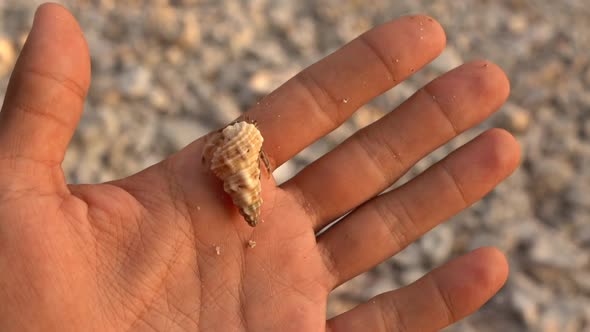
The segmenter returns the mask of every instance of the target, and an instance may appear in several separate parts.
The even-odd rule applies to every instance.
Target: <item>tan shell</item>
[[[224,191],[230,195],[234,204],[239,208],[240,213],[251,227],[256,226],[260,218],[260,209],[262,204],[260,174],[261,176],[260,162],[263,137],[255,125],[245,121],[241,121],[230,125],[211,135],[204,149],[204,158],[210,159],[210,169],[217,177],[223,181]]]

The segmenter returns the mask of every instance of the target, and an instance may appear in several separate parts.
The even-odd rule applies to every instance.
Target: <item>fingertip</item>
[[[486,61],[487,65],[486,67],[484,63],[484,68],[488,68],[488,70],[493,70],[496,76],[496,80],[498,84],[501,94],[504,98],[504,101],[508,99],[511,89],[511,83],[509,78],[505,71],[498,65],[494,63]]]
[[[457,75],[452,76],[455,81],[459,82],[459,80],[463,81],[469,88],[480,103],[486,103],[488,114],[497,110],[508,99],[510,92],[510,83],[506,74],[500,67],[493,63],[485,60],[480,60],[467,63],[453,70]]]
[[[518,166],[520,162],[521,154],[520,145],[514,136],[506,130],[498,128],[494,128],[483,133],[481,137],[485,140],[487,145],[490,149],[489,153],[485,154],[484,158],[486,158],[485,163],[490,167],[497,170],[502,170],[501,175],[502,178],[507,176],[513,172]]]
[[[422,14],[407,16],[405,18],[408,22],[411,30],[415,33],[414,39],[418,41],[421,44],[428,44],[428,49],[432,51],[433,59],[441,54],[446,46],[446,34],[442,25],[432,17]]]
[[[13,154],[36,160],[61,162],[68,144],[80,118],[90,83],[90,60],[88,46],[79,26],[72,14],[62,6],[52,3],[42,5],[37,9],[31,31],[20,54],[10,79],[2,112],[0,143],[3,149]]]
[[[35,13],[35,17],[39,16],[44,15],[47,13],[49,13],[53,15],[57,15],[72,18],[73,20],[73,17],[69,10],[64,6],[61,4],[53,2],[48,2],[42,4],[38,6]]]
[[[474,61],[470,63],[473,67],[481,72],[480,77],[483,79],[480,86],[482,91],[487,94],[495,96],[498,103],[497,107],[501,106],[507,99],[510,93],[510,81],[504,70],[495,63],[485,60],[481,60],[477,61]]]
[[[455,307],[457,317],[464,317],[475,311],[496,294],[506,282],[508,275],[508,264],[504,254],[494,247],[482,247],[456,259],[436,270],[434,275],[439,281],[442,288],[446,289],[446,293],[452,295],[452,302],[457,304]]]
[[[509,96],[510,90],[510,84],[504,72],[496,65],[487,61],[474,61],[462,65],[429,83],[424,89],[431,99],[435,100],[438,107],[445,111],[446,115],[453,123],[457,131],[463,131],[482,121],[500,108]]]
[[[34,22],[33,27],[39,23],[43,24],[47,21],[53,22],[58,20],[62,22],[62,26],[64,23],[68,29],[74,29],[81,33],[82,31],[76,19],[73,15],[67,8],[60,4],[54,3],[44,3],[38,7],[35,13],[34,18]]]
[[[419,15],[409,16],[409,20],[416,22],[419,31],[423,31],[425,34],[429,35],[435,47],[440,54],[445,49],[447,40],[446,33],[442,25],[434,18],[430,16],[423,14],[417,14]]]
[[[446,43],[446,36],[443,27],[434,18],[424,15],[412,15],[393,20],[378,26],[364,34],[365,38],[372,42],[373,45],[382,45],[382,54],[388,55],[382,60],[389,63],[396,68],[403,68],[403,76],[395,79],[402,80],[414,73],[441,54],[445,47]]]
[[[488,294],[493,295],[504,285],[508,277],[509,271],[509,266],[506,256],[497,247],[483,247],[475,250],[468,254],[470,256],[472,264],[472,275],[474,279],[479,285],[483,289],[487,290]]]
[[[23,64],[24,68],[39,72],[44,71],[50,71],[60,77],[66,77],[79,84],[81,95],[84,95],[90,84],[90,65],[89,48],[80,26],[70,11],[60,4],[54,3],[44,3],[37,8],[32,28],[19,60]],[[43,53],[43,57],[38,56]]]

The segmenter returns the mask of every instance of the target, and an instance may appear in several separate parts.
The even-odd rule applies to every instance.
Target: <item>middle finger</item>
[[[396,110],[390,113],[381,120],[359,131],[334,150],[309,166],[294,178],[283,185],[283,189],[297,197],[310,215],[314,229],[317,231],[347,211],[361,204],[385,189],[398,179],[415,163],[427,154],[465,130],[475,125],[487,117],[505,101],[509,93],[509,82],[500,68],[488,62],[476,61],[462,66],[435,80],[419,91]]]

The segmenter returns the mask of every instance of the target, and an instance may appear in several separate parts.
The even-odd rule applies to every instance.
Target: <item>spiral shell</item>
[[[204,159],[209,159],[211,171],[223,181],[224,191],[230,195],[234,204],[239,208],[239,212],[250,226],[256,226],[260,218],[260,209],[262,204],[260,174],[261,176],[260,163],[262,149],[263,137],[255,125],[242,120],[230,125],[211,135],[204,149]]]

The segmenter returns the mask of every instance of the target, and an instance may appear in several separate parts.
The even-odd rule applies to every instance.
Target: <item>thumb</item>
[[[90,64],[87,44],[75,19],[65,8],[55,4],[44,4],[37,11],[31,32],[17,62],[10,81],[0,116],[0,164],[16,165],[22,162],[35,165],[34,169],[59,167],[63,159],[68,144],[75,130],[81,115],[90,80]]]

